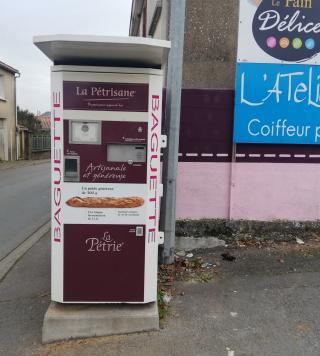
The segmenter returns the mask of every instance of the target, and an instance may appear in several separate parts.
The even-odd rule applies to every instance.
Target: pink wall
[[[179,162],[178,169],[177,192],[177,218],[181,219],[184,218],[194,219],[207,218],[228,218],[229,214],[230,174],[230,163],[203,163],[197,162],[191,163],[183,162]]]
[[[320,218],[320,165],[308,163],[301,164],[279,163],[220,163],[180,162],[178,169],[177,202],[177,219],[223,218],[257,220],[272,220],[277,219],[300,220],[315,220]]]

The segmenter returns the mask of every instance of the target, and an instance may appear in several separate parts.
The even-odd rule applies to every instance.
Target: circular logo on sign
[[[274,58],[285,61],[296,62],[302,62],[311,58],[320,52],[320,0],[263,0],[258,2],[258,6],[253,20],[252,29],[254,37],[257,43],[262,50]]]

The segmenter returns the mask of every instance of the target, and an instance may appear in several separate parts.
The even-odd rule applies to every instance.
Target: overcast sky
[[[35,113],[50,110],[50,71],[51,61],[33,45],[32,40],[34,35],[57,34],[78,34],[127,36],[129,31],[129,25],[132,0],[93,0],[89,1],[81,0],[57,0],[53,1],[45,0],[5,0],[1,2],[0,21],[0,60],[19,70],[22,76],[17,79],[17,103],[21,108],[30,110]]]

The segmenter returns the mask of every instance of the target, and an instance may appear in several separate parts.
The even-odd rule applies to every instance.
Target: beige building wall
[[[143,21],[140,21],[138,33],[137,35],[140,37],[144,36],[143,35]]]
[[[0,160],[15,160],[17,156],[16,149],[16,112],[15,79],[15,75],[1,68],[0,69]]]
[[[141,2],[134,0],[133,6],[134,10],[134,15],[139,22],[136,33],[130,28],[130,35],[135,36],[143,36],[143,30],[144,26],[145,26],[146,30],[146,37],[151,37],[159,39],[166,39],[168,35],[168,6],[169,8],[168,0],[144,0],[140,6]],[[157,4],[161,4],[162,8],[160,18],[152,35],[149,33],[151,25]],[[147,21],[145,25],[143,21]],[[145,14],[143,9],[146,9]]]
[[[152,37],[158,39],[167,39],[168,35],[168,0],[163,0],[161,1],[162,5],[162,8],[160,18],[158,22],[155,30]],[[160,0],[147,0],[147,32],[149,36],[149,31],[152,20],[156,7],[156,6],[159,1]]]

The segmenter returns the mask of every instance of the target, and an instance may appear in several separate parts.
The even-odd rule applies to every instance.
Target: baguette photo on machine
[[[140,197],[123,197],[119,198],[111,197],[88,197],[84,198],[78,197],[73,197],[66,201],[66,204],[71,207],[100,208],[136,208],[142,206],[144,203],[144,199]]]

